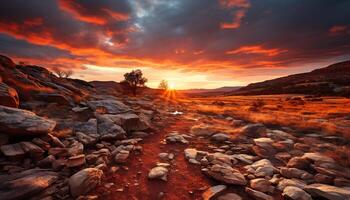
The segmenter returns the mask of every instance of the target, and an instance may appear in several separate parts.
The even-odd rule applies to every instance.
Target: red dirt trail
[[[113,183],[115,184],[108,189],[102,185],[93,192],[99,196],[99,199],[110,200],[130,200],[135,199],[144,200],[165,199],[169,200],[190,199],[200,199],[203,192],[202,190],[210,186],[210,180],[202,174],[199,167],[189,164],[184,157],[184,149],[188,147],[188,145],[180,144],[161,144],[166,135],[174,131],[186,134],[195,122],[182,116],[178,116],[163,130],[150,136],[142,141],[140,145],[143,147],[143,151],[141,155],[132,155],[124,166],[128,166],[128,170],[121,168],[114,174],[107,174],[104,183]],[[156,166],[156,162],[162,162],[159,157],[158,154],[163,152],[175,154],[175,158],[172,162],[168,176],[168,180],[167,182],[159,180],[150,180],[147,178],[149,170]],[[163,192],[163,196],[159,194]]]

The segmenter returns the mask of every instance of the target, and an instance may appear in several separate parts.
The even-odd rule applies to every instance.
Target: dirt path
[[[107,174],[104,183],[105,185],[100,186],[96,191],[100,199],[109,200],[121,200],[140,199],[144,200],[165,199],[169,200],[188,199],[201,199],[202,190],[210,186],[209,180],[201,173],[199,167],[189,164],[184,157],[184,149],[188,147],[188,145],[180,144],[163,144],[162,142],[167,134],[176,131],[181,134],[186,134],[195,123],[195,121],[188,118],[184,115],[181,115],[173,118],[173,120],[165,129],[146,138],[139,144],[143,147],[143,151],[141,155],[133,155],[130,157],[125,165],[127,169],[122,168],[113,174]],[[156,163],[161,161],[158,155],[163,152],[176,154],[174,160],[172,160],[167,182],[159,180],[150,180],[147,178],[149,170],[155,167]],[[109,188],[106,188],[106,184],[111,183],[115,184]]]

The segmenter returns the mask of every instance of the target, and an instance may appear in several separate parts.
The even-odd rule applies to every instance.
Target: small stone
[[[168,169],[164,167],[158,166],[153,168],[152,168],[148,175],[148,178],[151,179],[160,179],[166,181],[167,181],[167,179]]]

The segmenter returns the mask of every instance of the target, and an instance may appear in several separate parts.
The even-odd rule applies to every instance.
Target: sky
[[[197,88],[213,88],[225,86],[243,86],[248,84],[291,74],[305,72],[337,62],[350,60],[350,0],[344,0],[32,0],[28,1],[18,0],[0,0],[0,54],[11,57],[14,61],[46,67],[50,69],[74,70],[73,77],[88,80],[110,80],[119,81],[123,79],[123,74],[134,69],[141,69],[149,80],[147,86],[156,87],[162,79],[167,79],[176,89]]]

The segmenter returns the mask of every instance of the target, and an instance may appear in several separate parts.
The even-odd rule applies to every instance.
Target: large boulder
[[[9,175],[0,175],[0,200],[22,200],[29,199],[50,186],[52,184],[58,179],[58,174],[54,172],[36,169],[28,170],[17,174]]]
[[[19,104],[19,98],[16,90],[10,87],[4,83],[0,82],[0,103],[1,105],[11,107],[18,108]]]
[[[15,135],[28,135],[45,134],[50,132],[56,127],[56,122],[36,115],[35,113],[28,111],[15,108],[6,107],[4,106],[0,106],[0,131],[8,134]]]
[[[101,181],[103,175],[103,171],[95,168],[86,168],[76,173],[69,178],[69,184],[71,195],[74,197],[85,194],[95,188]]]

